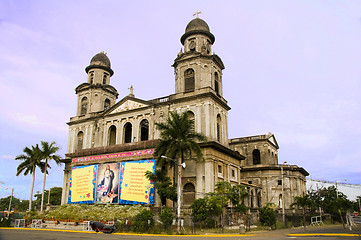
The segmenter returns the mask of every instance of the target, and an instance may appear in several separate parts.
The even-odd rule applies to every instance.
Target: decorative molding
[[[88,156],[84,157],[74,158],[72,160],[73,163],[78,162],[84,162],[98,160],[110,159],[117,158],[130,157],[135,156],[146,155],[150,155],[154,153],[154,149],[145,149],[147,150],[130,151],[128,152],[114,153],[102,155]]]
[[[118,113],[121,112],[131,110],[148,106],[148,105],[141,103],[130,100],[127,100],[122,104],[111,112],[110,114]]]

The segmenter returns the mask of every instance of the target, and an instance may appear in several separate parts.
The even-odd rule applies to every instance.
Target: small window
[[[219,79],[218,74],[219,73],[215,72],[214,77],[215,91],[218,96],[219,94]]]
[[[81,113],[79,114],[84,115],[87,113],[87,108],[88,102],[87,97],[83,97],[81,101]]]
[[[218,165],[218,173],[220,173],[221,175],[222,171],[222,166],[220,165]]]
[[[252,181],[248,181],[249,184],[252,184]]]
[[[92,71],[90,74],[90,84],[93,84],[94,74]]]
[[[107,110],[110,106],[110,100],[108,99],[107,98],[104,102],[104,110]]]
[[[185,92],[193,92],[195,87],[195,74],[193,69],[187,69],[184,74],[185,84]]]
[[[282,185],[282,180],[278,180],[278,184],[279,186]]]
[[[83,133],[81,130],[77,135],[77,145],[76,149],[81,150],[79,149],[83,149]]]
[[[219,141],[220,143],[221,139],[221,118],[219,114],[217,116],[217,120],[216,131],[217,131],[216,133],[217,141]]]
[[[194,132],[195,132],[195,116],[193,112],[189,111],[188,112],[188,120],[191,120],[192,122],[191,131]]]
[[[107,79],[108,75],[109,74],[105,73],[103,75],[103,84],[106,84]]]
[[[196,44],[195,39],[191,39],[189,43],[189,47],[190,51],[195,51],[196,49]]]
[[[231,173],[232,178],[235,178],[235,170],[233,169],[232,168]]]

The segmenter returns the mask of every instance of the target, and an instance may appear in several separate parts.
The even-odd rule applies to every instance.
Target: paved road
[[[303,229],[292,229],[263,232],[253,233],[246,235],[211,235],[191,236],[187,235],[183,236],[146,235],[124,234],[106,234],[90,232],[77,232],[53,230],[55,231],[48,230],[14,229],[15,228],[7,229],[0,229],[0,240],[63,240],[72,239],[70,240],[84,239],[88,240],[111,239],[134,240],[171,240],[175,239],[180,240],[245,240],[262,240],[266,239],[275,240],[289,240],[294,239],[299,240],[324,239],[322,240],[347,239],[361,239],[361,229],[357,229],[353,231],[343,229],[341,225],[334,227],[323,227],[307,228],[305,232]]]

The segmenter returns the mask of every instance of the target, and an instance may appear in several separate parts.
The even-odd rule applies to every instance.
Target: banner
[[[126,161],[118,163],[109,163],[97,165],[77,166],[71,168],[70,185],[69,192],[68,203],[99,204],[111,203],[116,204],[154,204],[154,183],[147,179],[145,176],[146,171],[155,172],[155,159],[150,160],[132,161]]]
[[[119,194],[120,192],[119,201],[120,204],[154,204],[154,183],[147,179],[145,176],[146,171],[150,171],[154,173],[155,169],[155,160],[143,160],[141,161],[129,161],[120,163],[120,183]]]
[[[90,166],[82,166],[72,167],[71,170],[69,197],[68,203],[87,203],[89,204],[94,203],[95,187],[95,181],[97,170],[97,165],[92,165]]]
[[[97,183],[96,190],[96,198],[95,203],[117,203],[119,202],[118,198],[119,182],[120,175],[119,172],[119,163],[110,163],[106,164],[98,165],[97,178],[96,185]]]

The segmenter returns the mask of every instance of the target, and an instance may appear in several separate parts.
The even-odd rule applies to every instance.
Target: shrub
[[[173,221],[174,217],[172,210],[168,207],[166,207],[162,210],[164,211],[159,215],[161,221],[164,228],[164,229],[168,230],[171,225]]]
[[[265,205],[267,206],[260,208],[259,216],[260,222],[264,225],[271,227],[275,225],[276,223],[276,213],[274,209],[269,205]]]
[[[136,232],[143,233],[149,230],[150,227],[154,226],[154,224],[153,213],[149,210],[143,209],[142,211],[135,216],[135,221],[132,227],[132,231]]]

